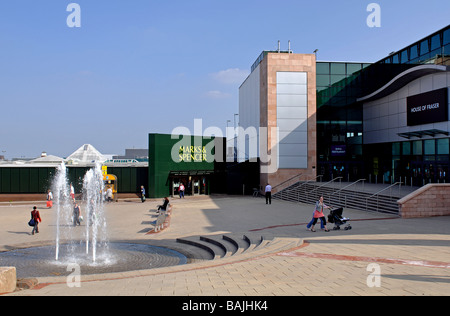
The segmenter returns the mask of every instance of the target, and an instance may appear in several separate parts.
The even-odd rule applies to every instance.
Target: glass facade
[[[427,63],[442,65],[450,65],[450,28],[447,27],[399,51],[394,53],[380,61],[377,63],[392,64],[429,64]]]
[[[342,177],[344,181],[354,181],[364,178],[379,182],[403,181],[412,182],[417,185],[430,182],[449,182],[449,138],[425,140],[407,141],[400,143],[393,143],[369,145],[363,146],[363,103],[356,102],[358,98],[368,95],[382,87],[400,73],[419,64],[450,65],[450,25],[443,29],[402,49],[375,63],[317,62],[317,142],[318,174],[324,175],[324,180],[330,180],[337,177]]]
[[[428,183],[450,183],[450,177],[448,173],[449,168],[450,138],[442,138],[440,139],[412,140],[410,141],[369,145],[365,147],[367,155],[372,160],[377,160],[377,165],[376,170],[372,166],[368,166],[369,172],[374,181],[376,176],[379,183],[383,181],[387,183],[396,182],[401,182],[407,185],[421,186]],[[386,153],[392,153],[388,156]]]
[[[371,64],[364,63],[317,62],[316,66],[317,76],[317,125],[319,173],[324,175],[325,179],[338,177],[338,176],[355,178],[360,175],[361,168],[353,168],[353,165],[360,165],[362,160],[362,135],[363,131],[362,120],[362,109],[356,105],[356,101],[361,84],[360,73]],[[352,170],[351,174],[347,173],[350,168]]]

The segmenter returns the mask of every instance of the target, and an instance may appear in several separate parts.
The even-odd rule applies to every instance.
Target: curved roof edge
[[[379,89],[372,93],[366,96],[357,99],[358,102],[365,102],[374,100],[379,99],[386,96],[391,94],[415,80],[426,75],[442,72],[450,71],[450,67],[446,66],[438,65],[419,65],[403,72],[398,75],[385,85]]]

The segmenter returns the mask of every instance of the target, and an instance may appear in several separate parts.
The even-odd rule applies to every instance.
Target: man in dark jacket
[[[39,228],[38,226],[40,222],[42,222],[39,211],[38,212],[36,205],[35,207],[34,205],[33,210],[31,213],[31,217],[34,221],[34,227],[33,225],[32,235],[36,234],[34,233],[39,233]]]

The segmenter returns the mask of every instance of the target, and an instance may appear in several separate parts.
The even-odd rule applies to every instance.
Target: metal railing
[[[299,181],[296,182],[299,182],[300,180],[301,175],[302,177],[302,173],[301,173],[299,174],[298,174],[279,184],[273,187],[272,190],[277,189],[278,193],[280,191],[282,191],[282,189],[280,190],[278,190],[278,188],[293,180],[297,178],[299,178]]]
[[[328,195],[328,199],[331,200],[331,197],[336,194],[339,194],[338,198],[339,200],[340,205],[341,203],[341,193],[342,191],[347,189],[352,186],[358,184],[356,183],[362,182],[363,184],[363,193],[365,190],[365,183],[366,179],[360,179],[340,189],[339,190]],[[347,193],[344,197],[344,207],[347,207]]]
[[[339,180],[340,184],[340,186],[342,185],[342,181],[343,177],[337,177],[332,180],[327,182],[322,185],[317,187],[312,190],[306,193],[308,201],[310,196],[313,192],[314,192],[326,186],[331,183],[335,182],[335,181]],[[334,188],[333,189],[334,191]]]
[[[289,189],[289,188],[277,192],[282,200],[293,196],[291,195],[295,194],[298,203],[301,199],[300,198],[300,194],[304,191],[303,193],[306,194],[306,186],[312,182],[317,182],[316,180],[320,178],[321,180],[323,177],[323,175],[319,175],[312,179],[306,181],[293,188]]]
[[[377,199],[377,208],[376,206],[377,212],[379,209],[379,200],[380,194],[388,190],[390,190],[389,196],[392,200],[392,188],[396,186],[399,186],[399,194],[400,196],[401,185],[404,183],[400,182],[397,182],[385,188],[366,198],[366,210],[368,210],[368,201],[371,199],[376,197]]]

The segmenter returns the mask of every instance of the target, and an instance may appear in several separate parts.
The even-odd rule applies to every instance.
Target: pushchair
[[[339,209],[332,210],[328,216],[328,222],[333,223],[334,223],[335,227],[334,225],[333,230],[339,230],[341,229],[340,226],[345,224],[351,219],[343,217],[342,218],[343,208],[337,208]],[[343,229],[348,230],[352,229],[352,226],[349,224]]]

